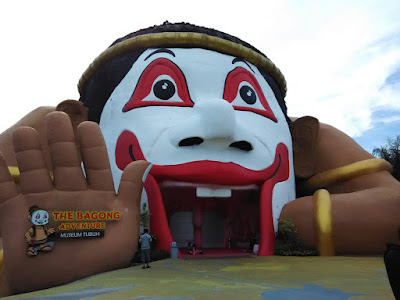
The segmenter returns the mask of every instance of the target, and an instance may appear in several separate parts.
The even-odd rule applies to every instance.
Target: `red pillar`
[[[193,211],[193,217],[194,237],[194,243],[196,244],[197,248],[201,248],[202,240],[202,235],[203,215],[203,202],[201,198],[197,198],[195,201]]]

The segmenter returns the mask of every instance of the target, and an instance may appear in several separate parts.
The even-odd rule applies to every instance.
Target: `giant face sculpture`
[[[271,88],[256,66],[240,58],[204,49],[161,48],[145,50],[133,64],[130,70],[112,93],[105,105],[100,118],[100,126],[106,141],[112,167],[115,186],[119,186],[120,177],[125,166],[135,160],[146,160],[153,163],[145,186],[144,201],[148,199],[153,220],[151,230],[160,236],[160,245],[168,249],[171,241],[168,224],[172,227],[172,239],[177,240],[180,246],[193,239],[198,245],[224,247],[232,237],[238,242],[248,240],[257,233],[261,233],[260,254],[271,254],[273,241],[278,218],[283,205],[295,198],[291,137],[286,119]],[[193,232],[190,228],[181,236],[182,229],[176,227],[189,225],[175,221],[184,217],[186,211],[193,224]],[[221,230],[214,228],[219,233],[208,235],[204,226],[213,227],[220,223]],[[216,211],[218,216],[213,215],[210,211]]]
[[[251,239],[260,233],[259,255],[272,254],[277,217],[293,219],[306,246],[317,246],[321,255],[344,254],[382,254],[385,243],[397,241],[399,206],[399,184],[390,174],[391,164],[373,158],[346,135],[309,117],[299,119],[291,124],[296,160],[296,175],[299,179],[299,198],[294,202],[295,194],[291,136],[287,125],[284,98],[286,85],[282,74],[268,58],[246,42],[215,30],[184,23],[167,23],[137,31],[119,39],[97,57],[84,73],[79,83],[80,101],[62,101],[56,109],[69,113],[51,112],[49,108],[35,110],[15,125],[12,142],[9,130],[0,136],[0,145],[6,156],[1,161],[1,228],[4,251],[0,251],[0,268],[4,257],[4,285],[0,285],[0,294],[4,295],[4,286],[15,293],[45,288],[79,279],[94,274],[129,265],[137,244],[139,217],[138,205],[140,200],[148,202],[151,214],[150,229],[159,238],[158,247],[168,251],[174,239],[181,247],[192,241],[200,247],[247,247]],[[109,222],[104,239],[58,240],[56,249],[49,255],[32,259],[31,246],[27,250],[23,235],[30,244],[33,230],[23,216],[38,204],[51,212],[73,208],[96,212],[100,210],[118,212],[118,222]],[[33,222],[46,224],[50,216],[42,209],[28,218]],[[7,168],[10,163],[15,167],[11,169],[20,182],[20,189],[13,183]],[[87,178],[83,177],[76,145],[80,148]],[[110,159],[115,184],[118,194],[114,194],[107,154]],[[52,181],[47,171],[51,160],[54,173]],[[101,133],[97,125],[83,120],[100,122]],[[55,228],[50,228],[42,234],[48,236]],[[74,144],[74,127],[79,137]],[[41,145],[50,152],[39,151]],[[143,194],[141,178],[145,178]],[[132,163],[135,159],[149,161]],[[22,125],[33,125],[37,130]]]

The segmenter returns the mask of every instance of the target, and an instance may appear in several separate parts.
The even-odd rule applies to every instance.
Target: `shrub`
[[[298,230],[294,224],[291,219],[278,219],[278,230],[274,247],[274,255],[291,256],[313,256],[318,255],[317,250],[308,248],[304,246],[303,242],[297,237]]]

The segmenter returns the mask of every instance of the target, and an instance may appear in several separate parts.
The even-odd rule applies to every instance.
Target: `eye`
[[[225,83],[223,98],[224,99],[232,104],[235,110],[248,111],[264,116],[275,122],[278,122],[272,111],[265,97],[260,85],[254,75],[244,68],[238,67],[231,71],[227,76]]]
[[[169,80],[164,79],[159,81],[154,85],[153,90],[155,96],[163,100],[167,100],[171,98],[175,93],[176,90],[174,84]]]
[[[246,103],[251,105],[256,103],[257,97],[257,96],[253,88],[247,85],[245,85],[240,88],[240,95],[241,97]]]
[[[40,219],[40,213],[37,213],[35,217],[36,219]]]
[[[178,95],[179,88],[175,80],[170,75],[163,74],[154,79],[148,95],[144,97],[141,101],[135,100],[137,107],[147,106],[152,105],[177,105],[179,106],[186,103],[181,99],[179,93]]]
[[[143,72],[138,82],[130,99],[123,108],[123,113],[135,108],[150,106],[177,106],[192,107],[193,103],[190,98],[185,77],[179,67],[169,60],[164,58],[159,58],[150,63]]]

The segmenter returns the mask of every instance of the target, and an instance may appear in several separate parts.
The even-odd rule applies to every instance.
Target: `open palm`
[[[90,275],[125,266],[129,263],[134,254],[138,242],[140,202],[142,187],[142,177],[149,163],[142,161],[134,162],[127,166],[122,176],[118,194],[115,194],[111,171],[103,137],[97,124],[92,122],[84,122],[78,127],[79,151],[76,146],[74,133],[68,115],[61,112],[55,112],[48,115],[46,119],[47,136],[53,167],[53,180],[47,169],[37,133],[32,127],[21,127],[13,133],[13,142],[20,172],[20,186],[13,182],[3,157],[0,158],[0,228],[3,241],[5,275],[12,293],[18,293],[40,289],[73,281]],[[107,221],[103,238],[53,238],[54,248],[34,256],[27,256],[28,245],[24,236],[32,224],[28,219],[29,209],[34,205],[49,211],[50,220],[47,228],[54,227],[59,237],[58,223],[54,222],[52,213],[56,211],[60,212],[71,211],[94,212],[109,211],[118,212],[120,216],[117,220]],[[82,170],[79,150],[81,155],[85,171],[85,176]],[[51,228],[47,233],[52,233]]]

